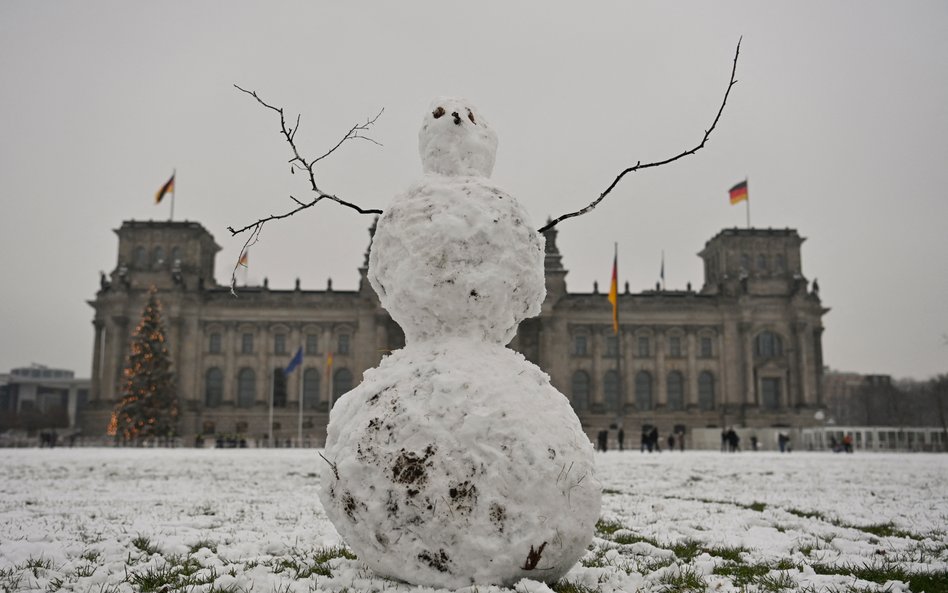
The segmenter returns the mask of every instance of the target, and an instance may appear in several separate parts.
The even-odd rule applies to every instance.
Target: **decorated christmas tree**
[[[176,433],[178,413],[178,398],[160,312],[160,303],[156,295],[157,291],[152,287],[140,321],[132,337],[129,354],[123,373],[122,398],[115,408],[108,432],[127,441],[141,441],[150,438],[160,438],[173,437]]]

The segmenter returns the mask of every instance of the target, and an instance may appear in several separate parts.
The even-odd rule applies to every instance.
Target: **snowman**
[[[546,373],[507,347],[522,320],[539,314],[544,295],[544,241],[517,200],[490,182],[497,146],[496,134],[469,101],[439,97],[426,113],[418,140],[425,176],[396,198],[379,219],[370,251],[368,277],[383,306],[406,333],[406,345],[365,373],[363,383],[338,400],[331,413],[320,497],[328,516],[344,540],[376,574],[424,586],[458,588],[476,584],[512,585],[524,578],[552,582],[563,576],[587,550],[601,506],[601,486],[595,475],[593,449],[566,397],[553,388]]]

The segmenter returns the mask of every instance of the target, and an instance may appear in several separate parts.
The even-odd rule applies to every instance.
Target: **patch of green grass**
[[[149,538],[142,535],[138,535],[131,542],[135,548],[146,554],[153,555],[158,553],[158,548],[153,544]]]
[[[706,550],[709,554],[737,564],[743,563],[741,555],[743,553],[749,552],[749,550],[741,546],[736,547],[721,547],[709,548]]]
[[[52,568],[52,563],[50,559],[42,558],[44,557],[35,558],[30,556],[19,569],[23,571],[30,571],[36,579],[40,576],[40,572],[48,570]]]
[[[671,558],[662,558],[646,557],[643,561],[638,563],[638,569],[640,573],[645,574],[652,573],[667,567],[673,564],[675,560]]]
[[[0,590],[7,591],[12,591],[17,589],[22,579],[22,574],[14,567],[7,569],[0,569]]]
[[[909,583],[909,588],[913,591],[925,591],[925,593],[948,593],[948,569],[922,573],[910,573],[900,566],[892,563],[875,563],[858,565],[854,564],[842,565],[830,565],[817,563],[810,565],[817,574],[846,575],[879,584],[883,584],[889,581],[896,580]]]
[[[612,535],[617,531],[625,528],[622,524],[617,521],[600,519],[595,526],[596,532],[603,535]]]
[[[825,515],[817,511],[807,511],[791,508],[786,510],[787,512],[796,516],[804,518],[813,518],[825,521],[829,521],[828,520]]]
[[[707,583],[703,576],[691,567],[686,566],[675,572],[668,572],[663,575],[659,581],[664,587],[665,593],[677,593],[700,592],[706,591]]]
[[[163,564],[160,566],[151,566],[140,572],[132,573],[127,579],[130,584],[142,593],[156,592],[166,585],[171,588],[175,588],[178,584],[178,570],[172,564]]]
[[[206,590],[205,593],[242,593],[243,590],[235,584],[225,587],[213,586]]]
[[[786,558],[783,558],[778,561],[774,567],[777,570],[784,570],[782,571],[791,570],[795,570],[799,568],[794,562]]]
[[[587,568],[603,568],[608,565],[604,557],[606,550],[602,548],[597,548],[594,553],[595,555],[591,557],[585,555],[580,561],[581,565]]]
[[[748,505],[744,505],[746,508],[758,512],[763,512],[766,508],[766,504],[761,502],[754,502]]]
[[[911,590],[917,592],[925,591],[925,593],[948,593],[948,571],[943,570],[934,573],[916,574],[909,576],[908,581]]]
[[[357,555],[348,548],[344,546],[331,546],[333,547],[319,548],[313,553],[313,560],[318,563],[325,563],[332,559],[339,558],[343,558],[351,560],[357,560]]]
[[[90,563],[91,564],[82,565],[75,567],[74,573],[77,578],[88,577],[92,576],[96,571],[98,567]]]
[[[761,592],[765,592],[778,593],[783,590],[796,588],[796,581],[786,572],[780,572],[775,574],[769,573],[762,576],[757,580],[757,584]]]
[[[192,554],[198,552],[200,549],[205,548],[216,554],[217,550],[217,543],[210,540],[200,540],[189,546],[189,549]]]
[[[594,589],[588,586],[561,579],[549,587],[555,593],[600,593],[602,588],[596,588]]]
[[[605,495],[615,495],[622,494],[622,492],[618,490],[606,488],[604,488],[601,492]]]
[[[744,587],[754,583],[761,577],[769,573],[771,567],[761,564],[722,564],[714,568],[712,572],[714,574],[728,577],[736,587]]]
[[[670,548],[681,561],[685,562],[689,562],[704,552],[704,550],[699,542],[692,540],[687,540],[673,544]]]
[[[851,526],[854,528],[879,537],[899,537],[913,539],[922,539],[904,530],[897,529],[893,523],[889,522],[887,523],[876,524],[865,526]]]
[[[660,547],[655,540],[633,533],[621,533],[612,537],[612,541],[618,544],[629,545],[642,542],[651,544],[656,547]]]

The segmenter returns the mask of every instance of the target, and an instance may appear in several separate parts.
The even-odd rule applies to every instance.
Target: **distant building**
[[[800,248],[803,240],[795,230],[725,229],[712,238],[698,255],[704,260],[705,280],[702,289],[629,291],[628,284],[619,296],[620,336],[613,335],[611,306],[603,293],[569,293],[555,229],[546,234],[546,296],[540,316],[524,321],[511,345],[550,374],[553,385],[570,399],[588,434],[594,438],[599,431],[624,427],[626,446],[637,447],[639,429],[654,424],[664,434],[701,427],[740,426],[811,426],[822,407],[822,316],[828,311],[821,304],[815,280],[811,288],[803,275]],[[384,354],[404,346],[404,334],[379,303],[366,278],[367,260],[359,270],[361,282],[355,291],[315,290],[271,289],[268,285],[239,288],[239,299],[214,281],[214,260],[219,248],[207,230],[196,222],[125,222],[119,230],[118,261],[92,302],[95,332],[91,398],[80,419],[86,433],[104,432],[115,401],[131,334],[139,318],[150,286],[158,288],[181,399],[181,433],[189,439],[199,434],[239,434],[258,441],[268,434],[268,403],[272,393],[275,409],[273,435],[282,442],[297,436],[299,400],[302,396],[304,439],[319,445],[325,437],[328,402],[354,387],[366,369],[376,366]],[[281,372],[300,345],[304,348],[304,364],[287,378]],[[329,375],[325,359],[330,352],[335,362]]]
[[[84,407],[89,397],[90,379],[76,379],[72,370],[56,369],[38,364],[34,364],[29,367],[12,369],[8,374],[0,374],[0,430],[21,430],[31,434],[37,430],[50,429],[67,432],[76,426],[77,410]]]

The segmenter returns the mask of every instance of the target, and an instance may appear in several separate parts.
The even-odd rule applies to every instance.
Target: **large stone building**
[[[704,261],[705,281],[701,290],[672,291],[660,289],[631,293],[627,284],[619,296],[620,333],[613,334],[611,306],[604,293],[569,293],[554,230],[547,233],[546,262],[547,295],[540,316],[524,321],[511,345],[550,374],[553,384],[570,399],[589,435],[620,425],[631,435],[647,424],[666,432],[725,426],[808,426],[823,404],[821,396],[823,309],[815,283],[811,290],[801,270],[801,238],[795,230],[727,229],[710,239],[699,254]],[[200,434],[240,434],[258,442],[268,434],[269,400],[274,399],[273,435],[282,442],[297,437],[301,415],[304,440],[318,445],[324,440],[330,398],[340,397],[388,352],[404,345],[403,332],[380,306],[362,267],[359,287],[355,291],[286,289],[271,289],[267,286],[241,288],[237,299],[214,281],[217,244],[199,223],[126,221],[119,230],[118,264],[108,278],[104,276],[94,302],[95,343],[90,400],[80,419],[86,435],[105,430],[114,403],[131,333],[140,317],[150,286],[158,288],[182,405],[180,433],[188,439]],[[282,371],[301,344],[304,354],[302,367],[285,378]],[[330,373],[327,354],[334,355]]]

